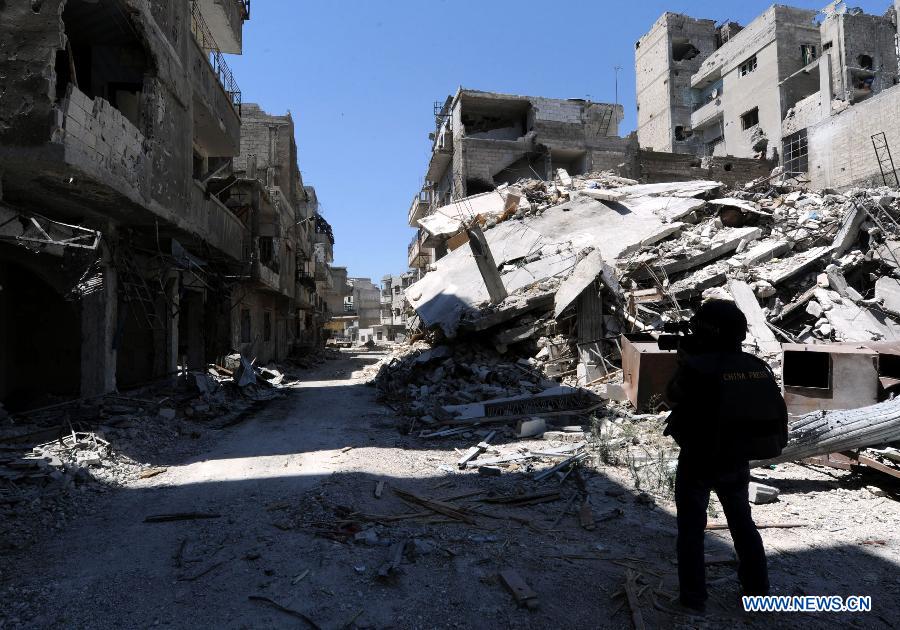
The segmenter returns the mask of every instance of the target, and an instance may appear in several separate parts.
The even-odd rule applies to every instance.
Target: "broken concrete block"
[[[543,433],[542,439],[550,441],[555,441],[571,443],[576,443],[583,442],[587,436],[583,431],[576,432],[560,431],[547,431]]]
[[[485,465],[478,468],[478,473],[483,476],[502,476],[502,469],[498,466]]]
[[[158,413],[159,417],[169,420],[176,418],[176,410],[171,408],[161,408]]]
[[[754,283],[751,286],[756,296],[761,299],[765,299],[774,296],[776,293],[776,289],[768,282],[760,280]]]
[[[828,288],[830,284],[828,276],[826,273],[818,273],[816,281],[818,287],[824,288]]]
[[[100,454],[95,451],[81,451],[76,456],[76,464],[83,467],[99,466],[101,462]]]
[[[609,400],[619,401],[623,401],[627,400],[627,395],[622,385],[616,383],[608,384],[599,384],[594,391],[602,398]]]
[[[750,482],[749,487],[749,499],[752,504],[763,504],[773,502],[778,498],[779,490],[775,487],[755,482]]]
[[[805,310],[809,314],[815,317],[821,317],[823,310],[822,306],[816,301],[808,302]]]
[[[539,436],[545,433],[546,429],[546,422],[543,418],[537,417],[524,420],[520,420],[517,426],[517,437],[522,438]]]

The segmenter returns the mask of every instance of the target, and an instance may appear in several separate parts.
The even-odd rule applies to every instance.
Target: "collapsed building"
[[[581,99],[555,99],[484,92],[460,88],[455,95],[435,107],[436,130],[430,134],[432,149],[422,189],[414,198],[408,212],[408,224],[418,230],[408,245],[408,265],[420,273],[465,241],[454,221],[465,214],[477,214],[500,199],[497,192],[521,179],[552,180],[561,168],[570,176],[611,169],[626,177],[651,182],[713,178],[733,185],[744,178],[767,175],[772,165],[757,160],[717,157],[704,161],[692,157],[640,148],[635,133],[623,138],[617,134],[624,110],[620,104],[595,103]]]
[[[775,5],[745,27],[665,13],[636,45],[638,131],[628,138],[608,138],[602,168],[591,169],[593,154],[585,150],[567,163],[550,149],[522,156],[505,145],[474,144],[475,161],[458,148],[471,129],[495,134],[479,143],[525,142],[531,127],[463,115],[467,104],[536,103],[532,98],[460,91],[439,110],[425,185],[410,207],[407,219],[418,231],[409,248],[409,264],[421,277],[404,291],[413,314],[406,320],[412,342],[381,364],[376,381],[384,397],[395,399],[431,435],[449,435],[475,425],[529,420],[524,408],[562,413],[569,396],[570,418],[597,406],[577,396],[585,390],[605,401],[606,428],[627,416],[667,411],[665,386],[676,366],[676,352],[659,346],[658,338],[667,325],[686,321],[704,299],[733,300],[750,323],[745,349],[765,359],[779,377],[793,422],[785,458],[818,457],[845,467],[863,464],[899,476],[897,448],[872,449],[900,440],[900,409],[895,400],[898,385],[900,193],[889,145],[898,140],[897,11],[893,7],[880,17],[835,2],[818,12]],[[582,109],[568,121],[585,136],[589,121]],[[528,169],[504,171],[512,160],[528,160]],[[493,418],[489,410],[510,407],[521,411]],[[575,112],[582,101],[552,101]]]
[[[233,0],[181,2],[58,0],[28,3],[4,3],[0,9],[0,73],[5,78],[0,110],[0,340],[0,401],[10,409],[22,409],[64,398],[95,395],[176,373],[180,369],[202,367],[227,353],[245,351],[265,360],[283,357],[296,343],[309,348],[322,340],[326,286],[310,283],[312,249],[324,223],[298,175],[292,123],[246,104],[222,53],[240,54],[243,24],[249,17],[249,1]],[[39,368],[44,374],[38,387],[34,374]]]

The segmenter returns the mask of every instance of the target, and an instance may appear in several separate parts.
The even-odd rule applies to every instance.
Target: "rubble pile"
[[[422,220],[422,227],[436,236],[478,221],[508,296],[492,303],[482,273],[469,246],[456,246],[407,291],[419,336],[432,340],[400,351],[377,367],[376,381],[384,398],[403,398],[402,411],[448,430],[447,406],[520,395],[536,397],[545,389],[564,384],[586,389],[609,400],[609,407],[594,414],[607,423],[598,444],[617,440],[614,427],[638,410],[618,407],[636,386],[623,371],[623,335],[646,334],[651,342],[669,325],[686,322],[703,299],[733,299],[749,320],[745,349],[764,358],[781,377],[784,344],[900,343],[900,194],[888,187],[814,192],[776,180],[778,173],[731,191],[715,180],[641,184],[605,172],[573,177],[560,168],[554,181],[527,180],[454,203],[438,222]],[[653,461],[661,479],[672,458],[665,445],[621,456],[632,462]],[[900,383],[892,371],[874,385],[884,401]],[[491,353],[471,351],[473,338]],[[655,412],[667,409],[660,391]]]
[[[434,424],[443,415],[440,410],[444,406],[541,392],[551,385],[525,361],[511,361],[493,349],[474,342],[429,347],[427,343],[421,341],[398,349],[366,371],[373,377],[381,400],[396,405],[407,416],[419,418],[423,424]]]

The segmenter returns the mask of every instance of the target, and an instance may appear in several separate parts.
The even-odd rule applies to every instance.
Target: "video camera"
[[[695,352],[699,349],[699,345],[697,336],[693,332],[691,320],[682,320],[684,321],[666,322],[662,325],[664,334],[660,334],[657,340],[657,344],[660,350],[678,350],[690,353]]]

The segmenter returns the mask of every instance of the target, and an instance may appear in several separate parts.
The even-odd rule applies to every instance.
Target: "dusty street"
[[[374,391],[353,374],[380,357],[372,352],[328,363],[309,372],[298,390],[230,431],[208,451],[182,462],[162,461],[168,472],[85,501],[83,513],[58,534],[46,534],[29,548],[2,558],[4,607],[2,627],[314,627],[330,628],[629,627],[630,611],[618,594],[628,568],[636,575],[644,622],[650,627],[771,626],[777,619],[735,612],[738,590],[732,566],[717,564],[731,555],[727,530],[708,535],[712,604],[705,620],[672,613],[667,596],[675,592],[674,527],[671,503],[633,489],[626,469],[591,465],[582,468],[597,526],[592,532],[579,526],[573,479],[536,482],[526,469],[492,478],[446,470],[468,441],[427,441],[398,433],[392,411],[374,402]],[[792,465],[767,472],[783,491],[781,502],[753,508],[759,523],[802,521],[805,527],[762,530],[770,555],[773,585],[778,593],[872,594],[875,612],[865,615],[795,615],[788,620],[796,627],[888,627],[897,610],[898,583],[894,567],[898,545],[896,501],[874,498],[860,484]],[[400,500],[394,489],[468,506],[471,523],[461,522]],[[538,596],[535,610],[518,607],[497,574],[512,568]],[[187,512],[218,514],[218,518],[146,523],[147,516]],[[495,501],[559,490],[559,497],[525,506]],[[307,622],[250,596],[266,598],[309,618]],[[386,570],[401,543],[398,568]],[[386,482],[380,499],[373,496],[378,481]],[[722,522],[714,506],[711,522]],[[840,515],[842,506],[859,516]]]

